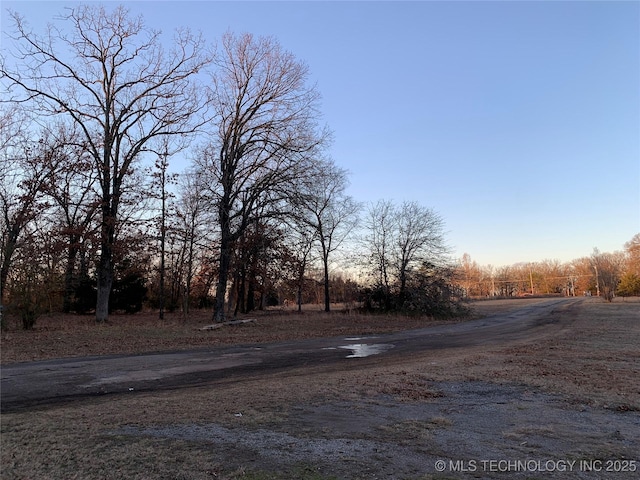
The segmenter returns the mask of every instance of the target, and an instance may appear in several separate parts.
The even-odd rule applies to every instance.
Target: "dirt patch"
[[[318,366],[223,383],[217,386],[126,396],[98,398],[84,403],[2,415],[2,478],[80,478],[87,479],[146,478],[354,479],[505,478],[631,478],[640,465],[637,453],[640,442],[640,302],[599,303],[595,298],[555,317],[549,328],[550,335],[521,340],[497,348],[445,349],[379,363],[354,358],[349,370]]]
[[[316,471],[339,478],[424,478],[427,472],[435,472],[437,461],[446,461],[446,470],[455,470],[458,464],[469,470],[492,460],[537,460],[555,463],[576,461],[580,459],[633,459],[640,441],[640,425],[628,415],[612,415],[602,410],[568,409],[562,397],[532,391],[526,387],[501,386],[484,382],[437,382],[431,385],[441,393],[437,398],[427,402],[398,403],[393,397],[379,396],[357,404],[343,401],[322,403],[318,405],[293,405],[285,420],[274,422],[266,428],[259,426],[207,424],[184,424],[149,427],[127,426],[113,433],[137,437],[148,437],[186,441],[208,446],[212,454],[223,452],[218,461],[232,455],[238,466],[270,465],[272,471],[287,471],[301,464],[313,465]],[[526,478],[539,466],[534,464],[518,474],[511,477]],[[554,472],[554,478],[576,478],[574,472]]]

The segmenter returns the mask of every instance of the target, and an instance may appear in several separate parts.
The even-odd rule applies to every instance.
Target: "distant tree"
[[[625,264],[625,270],[627,273],[634,274],[640,276],[640,233],[637,233],[629,242],[625,243],[625,252],[627,256]]]
[[[635,296],[640,296],[640,275],[630,272],[626,272],[622,277],[618,286],[616,293],[622,297]]]
[[[480,275],[480,271],[475,261],[472,261],[471,257],[468,253],[464,253],[459,266],[459,276],[464,295],[468,297],[479,296]]]
[[[3,138],[0,154],[0,290],[2,297],[6,296],[7,281],[15,254],[20,247],[28,225],[40,215],[46,206],[43,199],[43,186],[48,178],[58,167],[57,145],[52,145],[46,131],[35,133],[41,137],[36,140],[30,138],[31,133],[21,123],[16,131],[12,128],[17,126],[10,120],[5,118],[3,127],[2,136],[11,135],[10,141]]]
[[[606,301],[611,302],[614,297],[623,272],[624,257],[621,252],[611,253],[601,253],[596,247],[591,257],[591,263],[596,275],[596,289]]]
[[[495,280],[495,272],[496,268],[492,265],[486,265],[481,268],[481,295],[485,295],[489,297],[492,297],[497,295]]]
[[[373,271],[377,288],[381,290],[381,295],[389,300],[391,291],[391,258],[394,248],[394,241],[397,230],[397,218],[395,214],[396,208],[392,201],[386,200],[382,200],[369,206],[365,220],[364,228],[366,233],[364,239],[364,248],[369,252],[369,256],[366,260],[368,265]],[[391,306],[387,304],[387,309]]]
[[[407,279],[415,265],[419,265],[427,260],[433,264],[439,264],[447,249],[444,242],[443,221],[441,217],[431,209],[423,207],[414,202],[404,202],[397,211],[397,235],[395,239],[394,262],[400,286],[400,298],[405,294]]]
[[[62,237],[65,245],[66,259],[64,278],[63,312],[69,312],[72,308],[74,293],[80,275],[87,275],[87,268],[77,271],[76,265],[89,236],[93,233],[94,221],[100,205],[99,197],[96,190],[98,177],[92,165],[92,160],[83,147],[82,141],[78,138],[78,134],[69,125],[61,124],[56,130],[51,140],[55,143],[49,147],[57,151],[55,157],[50,158],[50,173],[46,176],[42,186],[43,194],[55,204],[54,214],[59,218],[56,235]]]
[[[371,207],[365,224],[364,249],[367,254],[367,265],[374,278],[373,295],[375,303],[382,304],[385,309],[403,309],[403,304],[408,298],[408,288],[412,275],[425,264],[442,265],[446,263],[444,259],[447,250],[444,241],[443,220],[437,213],[414,202],[407,202],[397,205],[390,201],[381,201]]]
[[[618,286],[617,294],[621,296],[636,296],[640,295],[640,233],[635,235],[629,242],[625,243],[625,249],[624,272]]]
[[[307,181],[300,184],[295,201],[298,220],[314,230],[323,267],[324,297],[324,308],[325,312],[330,312],[330,257],[337,250],[357,224],[360,205],[346,194],[348,183],[347,172],[336,165],[331,160],[315,165],[312,176]]]
[[[547,294],[555,294],[562,293],[567,287],[567,283],[569,280],[569,273],[566,266],[562,264],[557,260],[547,260],[534,264],[532,269],[534,282],[536,282],[536,292]]]
[[[520,276],[514,267],[515,266],[502,266],[497,269],[495,275],[495,283],[499,296],[505,297],[509,297],[517,295]]]
[[[189,314],[191,297],[193,293],[192,285],[196,272],[199,255],[203,255],[205,244],[210,244],[212,240],[206,240],[206,233],[205,225],[213,223],[210,218],[212,213],[207,210],[208,200],[204,194],[205,189],[202,178],[194,171],[187,171],[178,178],[178,196],[175,206],[175,220],[173,231],[178,245],[180,270],[180,282],[184,287],[182,307],[185,314]]]
[[[237,36],[228,32],[223,38],[220,52],[215,61],[216,68],[211,94],[216,130],[210,143],[201,150],[196,161],[201,172],[206,175],[211,188],[209,193],[217,212],[220,236],[219,269],[213,318],[217,321],[223,321],[227,286],[234,245],[243,235],[248,227],[261,219],[281,215],[292,185],[306,174],[308,163],[326,136],[317,127],[317,104],[319,96],[315,88],[307,86],[308,67],[283,50],[272,38],[256,38],[249,34]]]
[[[290,266],[295,285],[295,295],[298,312],[302,312],[302,308],[307,270],[309,265],[314,261],[314,245],[317,240],[317,230],[312,226],[312,222],[305,221],[303,216],[297,214],[290,217],[285,227],[285,232],[284,236],[288,255],[285,260]]]
[[[171,150],[171,146],[169,141],[169,137],[165,136],[160,139],[154,152],[156,157],[151,175],[151,190],[148,195],[159,203],[155,210],[159,209],[158,214],[154,216],[155,229],[158,231],[159,245],[158,289],[159,319],[163,321],[166,304],[166,271],[167,241],[169,225],[169,203],[172,198],[172,193],[168,190],[170,185],[175,184],[177,175],[169,173],[169,157],[177,152]]]
[[[578,295],[587,295],[595,293],[595,272],[589,257],[583,257],[570,261],[568,267],[574,280],[573,287]]]
[[[99,176],[100,193],[101,237],[96,310],[96,321],[107,320],[109,299],[114,277],[114,247],[123,183],[152,139],[163,136],[182,136],[192,133],[196,127],[195,115],[206,107],[201,91],[191,80],[210,61],[204,54],[204,42],[186,30],[179,30],[175,36],[173,51],[165,51],[160,43],[159,32],[146,29],[141,18],[130,18],[127,10],[121,6],[109,12],[104,7],[83,5],[73,8],[63,19],[71,25],[70,34],[50,25],[45,37],[30,32],[23,18],[16,13],[10,13],[17,32],[12,38],[17,45],[15,65],[3,58],[0,68],[1,75],[10,83],[6,101],[29,103],[38,115],[47,116],[64,115],[70,118],[82,133],[83,142]]]

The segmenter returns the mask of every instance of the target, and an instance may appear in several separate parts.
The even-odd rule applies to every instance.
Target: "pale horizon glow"
[[[322,93],[322,117],[335,135],[329,153],[336,163],[351,172],[350,194],[358,201],[372,203],[382,199],[415,201],[438,212],[445,221],[448,241],[457,259],[467,252],[477,264],[499,266],[550,259],[564,262],[590,255],[595,247],[604,252],[620,250],[640,229],[640,2],[421,2],[287,2],[142,1],[101,3],[112,5],[123,3],[135,14],[142,14],[148,27],[162,30],[167,39],[178,26],[202,32],[210,42],[217,41],[226,30],[272,36],[310,68],[310,79]],[[7,8],[21,13],[37,32],[75,2],[43,1],[2,1],[2,49],[6,49]],[[187,164],[186,156],[173,167],[182,170]]]

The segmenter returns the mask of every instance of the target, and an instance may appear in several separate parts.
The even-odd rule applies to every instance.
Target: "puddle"
[[[347,356],[346,358],[361,358],[382,353],[394,347],[392,344],[351,344],[338,347],[338,348],[351,350],[352,354]]]

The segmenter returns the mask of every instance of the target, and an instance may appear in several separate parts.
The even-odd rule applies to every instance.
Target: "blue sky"
[[[457,258],[466,252],[480,264],[501,265],[547,259],[566,261],[590,254],[595,246],[602,251],[620,250],[640,229],[640,3],[607,1],[399,2],[271,2],[157,1],[124,3],[136,14],[142,13],[149,27],[159,28],[169,37],[175,27],[188,26],[215,42],[227,30],[275,36],[284,48],[306,63],[323,98],[322,113],[335,138],[330,153],[336,162],[351,172],[351,196],[364,203],[385,199],[416,201],[437,211],[446,220],[447,237]],[[6,7],[22,13],[37,31],[72,2],[3,1],[2,30],[6,29]]]

